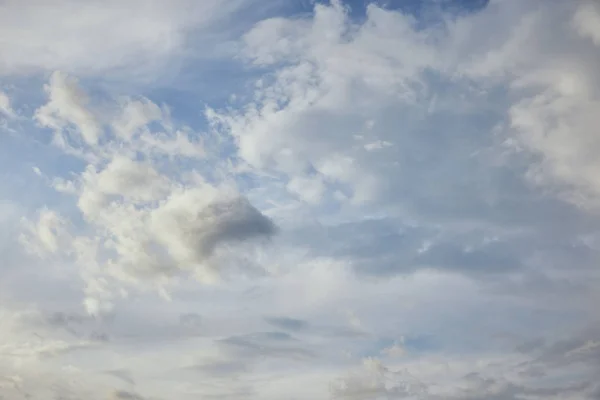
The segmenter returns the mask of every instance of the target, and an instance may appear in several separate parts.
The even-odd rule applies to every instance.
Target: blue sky
[[[600,139],[596,131],[600,123],[600,9],[594,1],[362,1],[208,0],[40,1],[0,3],[0,380],[0,397],[15,399],[331,399],[358,400],[595,399],[599,396],[600,322],[597,314],[600,248]]]

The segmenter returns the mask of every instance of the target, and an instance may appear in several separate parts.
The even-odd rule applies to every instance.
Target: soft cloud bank
[[[88,75],[102,74],[108,71],[135,79],[151,79],[155,69],[166,67],[166,59],[176,60],[189,50],[190,45],[187,41],[189,35],[199,32],[209,35],[213,34],[215,25],[225,22],[229,15],[252,2],[234,0],[224,4],[218,1],[204,1],[200,4],[189,0],[178,0],[170,4],[160,0],[142,1],[134,0],[125,2],[97,0],[82,2],[70,0],[54,0],[50,3],[42,0],[31,1],[26,4],[11,0],[0,5],[0,20],[2,41],[0,45],[3,56],[0,62],[0,72],[4,75],[20,75],[58,69]],[[71,17],[78,14],[77,20]]]
[[[6,178],[0,192],[1,249],[5,249],[0,302],[0,396],[16,398],[166,399],[170,398],[351,399],[598,399],[600,324],[597,313],[600,248],[598,153],[600,149],[600,8],[592,1],[493,1],[468,10],[460,1],[365,6],[339,0],[306,6],[267,2],[254,14],[254,1],[216,2],[60,1],[52,5],[9,2],[0,6],[3,58],[0,63],[0,169]],[[201,92],[210,86],[226,87],[226,71],[234,71],[244,82],[225,98]],[[216,67],[223,70],[223,81],[200,87],[182,87],[202,79],[193,73]],[[208,41],[236,53],[228,60],[201,55]],[[46,81],[41,87],[24,83],[23,76]]]

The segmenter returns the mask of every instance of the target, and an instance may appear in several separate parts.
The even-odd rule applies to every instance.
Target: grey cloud
[[[314,353],[306,348],[301,342],[285,332],[261,332],[245,335],[231,336],[217,341],[225,350],[231,352],[239,357],[253,359],[259,357],[265,357],[284,358],[300,360],[311,359],[315,357]]]
[[[235,386],[230,383],[227,388],[228,389],[218,393],[206,393],[202,394],[202,398],[207,399],[221,400],[222,399],[247,399],[252,398],[256,396],[256,390],[249,386],[243,385],[239,385]]]
[[[518,352],[523,353],[530,353],[539,349],[543,348],[546,342],[543,338],[537,338],[528,340],[527,341],[516,346],[515,350]]]
[[[317,255],[323,255],[346,258],[353,264],[358,272],[376,276],[385,276],[397,273],[410,273],[420,268],[429,268],[477,275],[507,272],[523,268],[522,256],[534,250],[525,248],[520,237],[514,239],[510,237],[486,242],[486,230],[476,230],[468,235],[449,232],[433,227],[417,227],[404,224],[400,221],[388,219],[384,220],[370,220],[329,227],[313,227],[314,231],[298,233],[303,237],[312,237],[310,249]]]
[[[246,345],[250,343],[270,343],[286,342],[294,340],[290,334],[283,332],[275,332],[262,332],[243,335],[236,336],[232,336],[222,340],[223,343],[231,344],[236,345]]]
[[[502,379],[486,378],[482,377],[477,374],[474,374],[466,380],[474,387],[464,390],[461,394],[445,397],[445,399],[454,400],[521,400],[525,398],[544,399],[551,397],[567,396],[572,395],[584,396],[593,383],[589,382],[584,382],[561,386],[545,387],[541,388],[515,384]],[[438,396],[432,396],[431,399],[442,399]]]
[[[146,398],[134,392],[119,390],[114,392],[110,398],[112,400],[143,400]]]
[[[562,368],[577,363],[582,363],[594,368],[600,369],[600,333],[597,324],[591,324],[589,328],[571,334],[569,337],[551,341],[542,337],[534,338],[518,345],[515,350],[532,358],[527,364],[539,367]]]
[[[180,324],[186,327],[191,328],[197,328],[201,326],[202,324],[202,320],[201,316],[195,313],[185,313],[187,314],[182,314],[179,318],[179,320]]]
[[[150,240],[160,248],[155,253],[156,259],[151,261],[155,264],[150,266],[144,262],[149,255],[145,252],[137,252],[131,255],[139,258],[133,265],[123,265],[124,270],[136,275],[168,273],[172,274],[197,269],[201,271],[196,277],[211,280],[213,275],[220,276],[224,271],[224,266],[252,271],[253,267],[238,259],[228,262],[228,257],[235,258],[236,252],[226,251],[232,246],[262,238],[268,238],[275,234],[277,229],[274,223],[259,211],[245,197],[227,195],[219,196],[213,192],[209,196],[218,196],[211,201],[206,200],[207,194],[202,190],[191,190],[174,195],[162,206],[152,211],[149,229],[154,237]],[[144,243],[141,238],[140,247],[144,248]]]
[[[396,371],[388,368],[377,360],[368,359],[363,362],[363,370],[333,382],[330,386],[330,390],[332,398],[355,400],[368,400],[376,398],[396,399],[415,398],[427,398],[427,387],[421,382],[407,371]]]
[[[233,375],[237,375],[249,371],[250,366],[247,360],[243,360],[219,360],[200,363],[189,368],[189,369],[213,376],[218,377],[229,377]]]
[[[244,112],[225,112],[215,120],[229,122],[239,141],[239,155],[250,163],[295,178],[301,169],[311,169],[330,183],[325,191],[342,192],[348,200],[365,191],[371,202],[364,213],[401,215],[400,221],[363,221],[299,230],[295,244],[306,247],[311,255],[326,255],[347,259],[360,273],[381,277],[427,268],[460,273],[478,278],[499,279],[499,275],[516,275],[532,269],[582,269],[594,263],[594,258],[565,248],[575,235],[600,229],[599,218],[530,182],[531,167],[537,163],[529,152],[517,152],[508,144],[515,139],[508,110],[527,95],[514,88],[522,70],[536,75],[547,67],[547,51],[542,48],[553,43],[566,52],[572,41],[571,28],[562,22],[558,31],[553,25],[578,7],[575,3],[538,8],[537,3],[509,1],[488,6],[472,16],[426,32],[437,40],[422,41],[421,32],[406,16],[371,6],[366,22],[345,31],[351,24],[343,10],[334,6],[318,8],[310,20],[272,20],[257,26],[246,38],[246,49],[252,62],[273,65],[281,77],[260,88]],[[380,151],[364,151],[365,144],[380,141],[394,144]],[[336,15],[340,28],[329,31],[327,23],[309,23]],[[270,93],[284,93],[282,105],[272,112]],[[384,89],[376,85],[382,81],[368,79],[385,71],[391,78]],[[325,43],[305,43],[304,35],[331,36]],[[520,27],[516,34],[497,21],[498,14]],[[347,52],[373,61],[364,65],[339,55]],[[371,52],[377,38],[394,38],[378,52]],[[305,64],[315,65],[305,76],[294,69]],[[325,100],[304,98],[304,92],[318,92]],[[282,145],[296,164],[278,156]],[[580,55],[592,53],[589,45],[577,46]],[[477,243],[476,237],[499,237],[493,242]],[[566,140],[557,146],[559,155],[572,144]],[[289,92],[290,81],[307,90]],[[274,138],[272,146],[260,147],[265,137]],[[525,84],[534,94],[544,90],[539,87]],[[279,38],[289,44],[284,51],[278,45]],[[328,207],[333,203],[326,194],[322,205]],[[291,107],[290,96],[304,106]],[[598,65],[595,54],[585,64]],[[452,61],[446,60],[446,49],[455,55]],[[414,49],[421,57],[404,57]],[[493,36],[488,33],[490,23],[497,30]],[[425,241],[431,241],[429,248],[420,251]],[[271,115],[276,113],[278,124],[271,123]],[[401,35],[390,26],[404,28]],[[320,85],[319,80],[337,84]],[[513,237],[505,232],[521,232]],[[408,92],[410,100],[400,97]]]
[[[517,227],[506,229],[496,226],[459,226],[451,224],[447,226],[427,223],[417,224],[400,219],[387,218],[349,222],[331,226],[309,225],[292,232],[284,233],[292,242],[305,247],[311,256],[325,256],[345,260],[361,275],[383,279],[399,274],[409,274],[426,269],[459,274],[482,282],[489,293],[496,295],[507,295],[533,301],[542,298],[547,306],[567,307],[567,302],[584,306],[600,277],[597,272],[596,261],[600,256],[598,246],[582,243],[577,228],[566,225],[563,229],[554,229],[544,223],[536,227]]]
[[[341,339],[363,339],[369,337],[369,333],[353,327],[324,324],[312,324],[305,320],[286,317],[270,317],[264,319],[267,323],[280,329],[288,331],[300,336],[302,335],[317,336],[338,340]]]
[[[600,332],[594,332],[591,334],[579,335],[550,344],[541,349],[534,363],[556,367],[565,367],[577,363],[581,363],[586,364],[600,372]]]
[[[515,383],[504,378],[492,377],[478,373],[472,373],[467,379],[473,386],[462,394],[450,398],[458,400],[469,399],[475,400],[494,399],[521,399],[528,396],[535,399],[544,399],[550,397],[560,397],[572,396],[583,399],[594,399],[596,388],[594,378],[600,370],[600,343],[597,332],[585,332],[579,335],[575,335],[567,339],[551,342],[541,339],[535,339],[518,346],[517,350],[527,355],[529,359],[514,368],[523,379],[523,383]],[[569,377],[568,384],[560,384],[562,376]],[[557,377],[557,384],[552,384],[552,377]],[[577,372],[575,376],[570,376],[570,371]]]
[[[75,313],[70,313],[58,311],[50,314],[47,318],[47,320],[50,325],[62,327],[68,325],[72,323],[76,324],[80,324],[89,319],[89,317],[83,316],[79,314]]]
[[[309,325],[307,321],[286,317],[271,317],[264,320],[268,323],[278,328],[293,331],[302,331],[308,328]]]
[[[230,201],[224,201],[211,204],[197,214],[198,221],[204,221],[210,225],[200,228],[198,232],[201,238],[198,243],[199,249],[203,254],[211,255],[216,247],[221,243],[246,240],[258,236],[271,236],[277,231],[274,223],[255,208],[245,198],[239,197]]]
[[[49,313],[46,317],[46,323],[53,328],[66,331],[74,337],[96,343],[97,344],[110,342],[110,336],[107,330],[108,326],[106,324],[107,320],[102,320],[96,319],[90,316],[74,312],[56,311]]]
[[[430,266],[436,268],[461,271],[472,274],[483,273],[500,273],[522,268],[522,263],[521,259],[510,252],[515,250],[511,243],[495,244],[495,243],[483,245],[473,250],[462,248],[455,243],[436,243],[429,249],[424,251],[415,258],[414,262],[418,265]]]
[[[381,397],[393,399],[416,398],[424,400],[521,400],[525,399],[542,400],[549,398],[563,398],[589,400],[596,399],[598,395],[597,377],[600,370],[600,343],[598,331],[592,328],[561,340],[553,340],[549,338],[529,340],[518,346],[514,358],[494,359],[487,361],[483,359],[474,359],[472,364],[448,362],[440,373],[442,377],[453,376],[453,369],[458,367],[461,372],[468,368],[471,372],[459,374],[447,384],[443,384],[434,376],[421,375],[423,363],[428,364],[425,359],[417,361],[418,366],[414,369],[416,376],[411,375],[411,362],[401,363],[393,367],[384,365],[380,360],[369,359],[364,362],[363,369],[334,382],[332,386],[334,397],[348,399],[369,399]],[[431,362],[437,366],[445,362],[435,357]]]
[[[104,373],[108,375],[112,376],[126,383],[133,385],[135,384],[135,380],[133,378],[131,374],[128,370],[118,369],[117,370],[105,371]]]

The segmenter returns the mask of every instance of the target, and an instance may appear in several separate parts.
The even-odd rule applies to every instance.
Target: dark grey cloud
[[[209,205],[198,213],[195,220],[203,223],[197,228],[190,224],[191,230],[197,234],[199,238],[198,243],[200,253],[206,255],[211,255],[217,246],[222,243],[226,243],[236,241],[242,241],[256,237],[264,236],[269,237],[276,233],[277,229],[275,224],[267,217],[250,204],[248,200],[242,197],[238,197],[229,201],[224,200]]]

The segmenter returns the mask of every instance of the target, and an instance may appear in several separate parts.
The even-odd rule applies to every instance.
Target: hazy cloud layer
[[[0,7],[0,228],[0,398],[21,399],[327,399],[555,399],[592,400],[599,396],[600,322],[597,315],[600,244],[598,152],[600,148],[600,9],[594,1],[442,1],[367,3],[357,1],[281,2],[110,1],[4,2]]]

